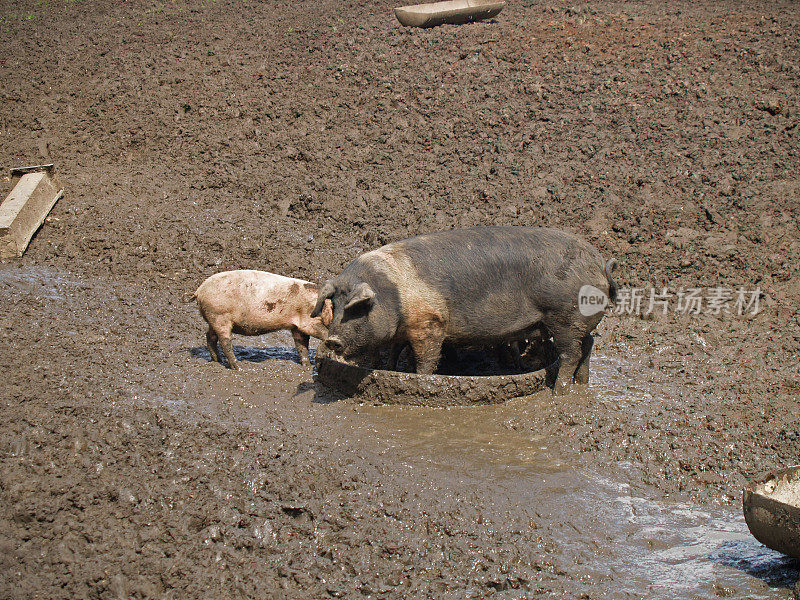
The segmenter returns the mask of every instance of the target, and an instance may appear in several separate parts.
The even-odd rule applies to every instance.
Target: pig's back
[[[421,278],[450,297],[480,297],[493,291],[506,290],[517,292],[536,289],[542,286],[546,288],[573,288],[576,279],[595,279],[603,276],[603,263],[599,253],[595,248],[577,236],[554,229],[527,227],[480,227],[468,229],[459,229],[422,235],[393,244],[405,250]]]
[[[578,237],[557,230],[525,227],[483,227],[426,234],[391,244],[391,252],[404,252],[416,271],[416,276],[447,302],[448,333],[452,338],[485,339],[502,338],[511,333],[529,328],[548,311],[563,310],[577,301],[579,288],[586,283],[600,287],[607,286],[603,271],[602,259],[596,249]]]

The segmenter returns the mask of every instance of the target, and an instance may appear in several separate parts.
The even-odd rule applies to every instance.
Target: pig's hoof
[[[567,395],[570,391],[570,384],[559,384],[557,381],[553,388],[553,395],[561,396]]]

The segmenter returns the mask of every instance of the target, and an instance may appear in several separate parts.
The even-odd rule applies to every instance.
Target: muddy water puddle
[[[636,482],[631,469],[631,482],[610,478],[601,465],[581,465],[566,452],[560,440],[513,426],[554,399],[547,392],[501,405],[438,409],[402,406],[361,406],[358,410],[377,437],[386,439],[387,449],[404,461],[423,461],[467,480],[486,482],[497,496],[536,510],[560,550],[559,567],[586,584],[588,589],[610,598],[788,598],[800,574],[800,564],[759,544],[750,534],[740,511],[719,506],[701,507],[666,497]],[[598,401],[626,403],[634,413],[663,400],[664,388],[629,383],[630,364],[602,357],[595,362],[593,382],[586,393]]]
[[[798,578],[798,564],[789,558],[765,548],[751,536],[741,514],[720,507],[700,508],[687,503],[642,496],[634,492],[630,485],[606,479],[595,474],[586,477],[587,487],[578,492],[585,514],[594,514],[589,522],[576,511],[572,517],[577,519],[577,528],[591,535],[605,535],[610,552],[601,571],[615,574],[616,591],[633,595],[646,591],[650,598],[770,598],[791,597],[790,589]]]
[[[443,467],[491,470],[494,477],[531,472],[547,473],[565,471],[567,466],[548,446],[551,442],[544,436],[529,436],[515,430],[511,422],[527,409],[525,400],[502,405],[465,407],[453,407],[441,409],[405,406],[361,406],[358,411],[369,418],[379,435],[389,437],[391,448],[400,455],[426,460]]]

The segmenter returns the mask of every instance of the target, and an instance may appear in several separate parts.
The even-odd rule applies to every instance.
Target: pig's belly
[[[278,311],[249,311],[247,314],[239,314],[233,329],[234,333],[251,336],[260,335],[284,329],[289,329],[293,327],[292,319]]]

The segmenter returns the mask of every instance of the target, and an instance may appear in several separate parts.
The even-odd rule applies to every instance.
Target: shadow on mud
[[[739,570],[761,580],[772,588],[792,589],[800,580],[800,561],[769,549],[754,539],[752,540],[733,540],[724,543],[708,557],[713,562]]]
[[[347,396],[328,389],[324,385],[313,382],[304,382],[298,386],[297,390],[295,395],[299,395],[310,389],[314,390],[314,395],[312,399],[312,403],[317,404],[330,404],[338,402],[347,398]]]
[[[237,360],[254,363],[260,363],[272,360],[281,360],[290,361],[300,364],[300,359],[296,350],[292,348],[280,346],[258,348],[238,346],[234,345],[234,350]],[[193,347],[187,349],[193,358],[199,358],[211,363],[212,361],[210,353],[206,347]],[[227,367],[228,363],[221,351],[220,356],[222,363]],[[313,348],[309,350],[309,355],[313,361],[315,351]]]

